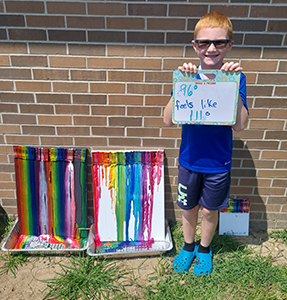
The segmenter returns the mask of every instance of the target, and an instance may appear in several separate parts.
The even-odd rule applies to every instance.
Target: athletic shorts
[[[229,207],[228,203],[230,190],[230,171],[222,173],[212,174],[201,173],[192,171],[187,169],[180,165],[178,167],[178,192],[177,203],[179,207],[185,210],[189,210],[193,208],[199,204],[203,207],[209,210],[218,210]]]

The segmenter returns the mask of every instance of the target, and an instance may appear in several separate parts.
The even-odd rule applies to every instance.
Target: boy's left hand
[[[242,71],[243,69],[244,68],[240,67],[239,63],[229,62],[228,63],[224,63],[224,64],[221,68],[221,70],[228,72],[232,71],[239,72],[237,71]]]

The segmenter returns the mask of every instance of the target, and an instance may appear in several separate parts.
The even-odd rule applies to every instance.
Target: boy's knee
[[[202,214],[203,218],[204,218],[209,221],[217,220],[218,216],[218,211],[214,211],[210,210],[207,209],[202,207]]]

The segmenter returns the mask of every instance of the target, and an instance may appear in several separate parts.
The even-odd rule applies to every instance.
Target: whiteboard
[[[173,106],[172,121],[176,124],[196,124],[219,125],[234,125],[236,121],[237,108],[240,76],[241,72],[228,72],[217,70],[199,70],[196,74],[192,73],[192,74],[175,70],[173,73]],[[214,79],[198,79],[197,74],[214,74]]]

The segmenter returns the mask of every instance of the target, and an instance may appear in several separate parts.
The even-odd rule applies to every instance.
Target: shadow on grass
[[[228,235],[219,235],[217,230],[213,238],[210,246],[211,246],[213,254],[233,252],[238,250],[242,250],[246,248],[246,244],[244,244],[237,240],[236,237]],[[172,240],[173,242],[173,249],[163,254],[165,256],[170,257],[174,257],[180,250],[184,243],[184,238],[182,228],[182,224],[178,222],[170,222],[169,226],[170,226]],[[200,234],[197,233],[195,237],[195,241],[198,245],[200,242]]]

